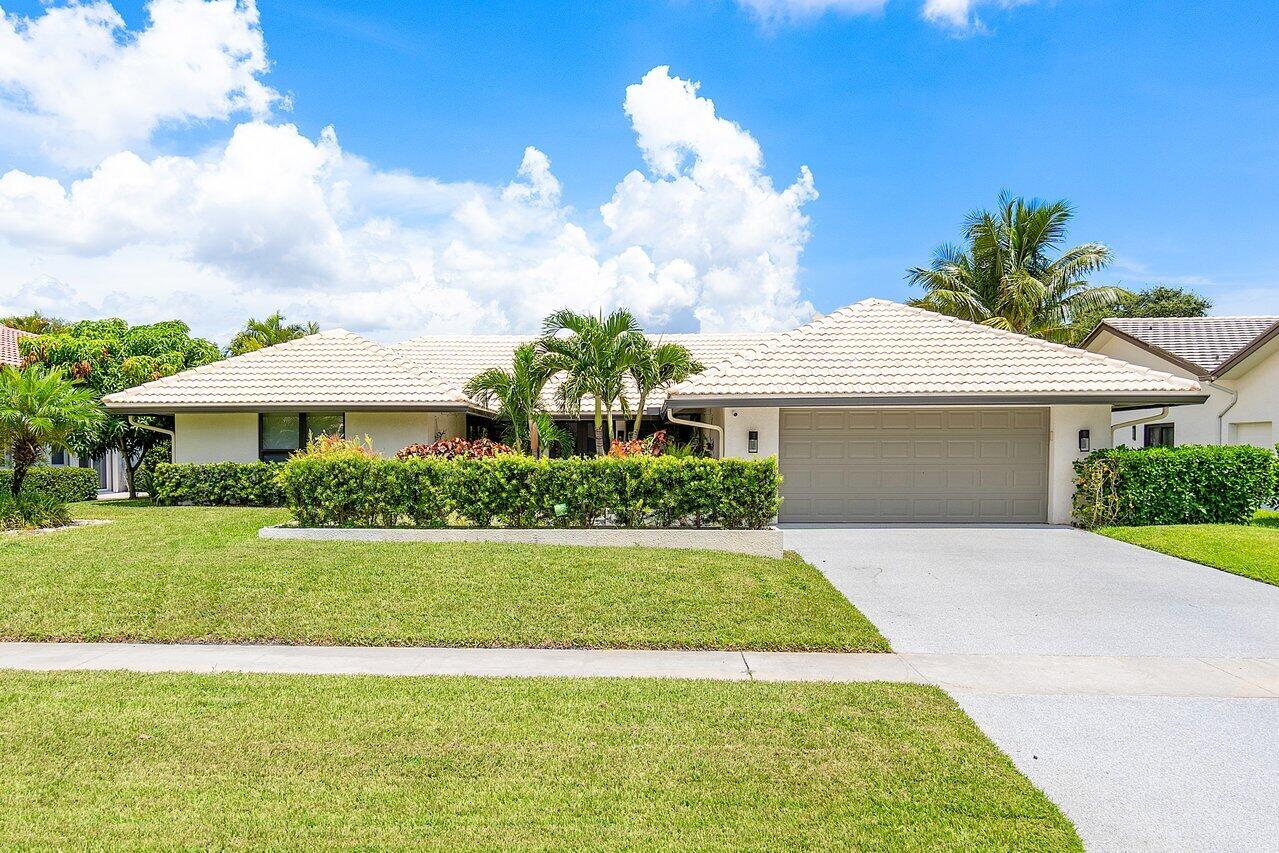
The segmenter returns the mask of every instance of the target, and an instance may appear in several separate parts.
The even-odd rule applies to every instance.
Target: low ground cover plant
[[[52,496],[64,502],[92,500],[96,498],[99,482],[97,470],[91,468],[38,466],[28,469],[23,481],[22,492],[26,494]],[[0,489],[9,494],[11,487],[12,469],[0,469]]]
[[[66,526],[72,522],[65,502],[52,495],[24,491],[16,497],[6,492],[0,494],[0,530],[26,530]]]
[[[1248,446],[1208,446],[1188,445],[1171,448],[1132,449],[1124,447],[1096,451],[1075,465],[1077,475],[1074,508],[1076,521],[1083,527],[1229,523],[1248,524],[1260,507],[1274,495],[1279,474],[1279,460],[1271,450]]]
[[[458,437],[441,439],[429,444],[412,444],[397,453],[396,459],[423,458],[429,459],[488,458],[503,454],[510,454],[515,452],[512,447],[483,437],[472,441]]]
[[[539,459],[516,455],[444,458],[410,455],[397,459],[382,459],[349,442],[311,448],[293,457],[279,469],[278,482],[297,521],[304,526],[424,526],[587,527],[604,523],[635,527],[713,527],[758,529],[767,526],[778,512],[780,476],[775,461],[654,457]]]

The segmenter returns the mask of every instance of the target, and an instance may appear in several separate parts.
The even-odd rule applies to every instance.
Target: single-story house
[[[1082,344],[1091,351],[1200,382],[1208,398],[1205,405],[1166,409],[1162,407],[1125,415],[1122,424],[1115,424],[1114,443],[1135,446],[1198,444],[1254,445],[1273,449],[1279,437],[1275,427],[1279,422],[1279,316],[1255,316],[1251,317],[1123,318],[1102,320]]]
[[[81,457],[69,451],[54,448],[48,451],[48,457],[44,462],[56,467],[72,467],[95,468],[98,474],[100,490],[109,492],[124,491],[126,482],[122,459],[118,452],[112,451],[95,458]],[[5,326],[0,325],[0,364],[21,367],[23,359],[19,351],[18,341],[25,337],[35,337],[31,333]],[[3,463],[8,464],[9,459],[2,459]]]
[[[777,457],[784,477],[782,522],[1069,522],[1074,462],[1092,449],[1110,445],[1112,411],[1200,403],[1207,398],[1194,379],[872,298],[834,312],[792,331],[759,335],[671,335],[709,367],[650,402],[648,415],[710,433],[717,454],[745,458]],[[318,431],[369,437],[377,451],[390,455],[408,444],[469,433],[494,414],[461,391],[466,379],[487,366],[509,366],[510,352],[521,339],[504,336],[427,337],[385,347],[343,330],[332,330],[177,374],[105,398],[109,410],[174,416],[174,457],[177,462],[280,460]]]

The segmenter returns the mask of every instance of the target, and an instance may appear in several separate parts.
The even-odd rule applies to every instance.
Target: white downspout
[[[724,440],[724,432],[723,427],[715,424],[689,420],[676,417],[671,410],[667,410],[666,414],[668,421],[674,424],[683,425],[695,428],[715,431],[718,435],[718,441],[714,448],[716,448],[715,457],[719,459],[722,455]]]
[[[1236,391],[1217,384],[1215,381],[1210,379],[1205,382],[1210,387],[1228,394],[1231,398],[1230,402],[1217,414],[1218,430],[1218,445],[1224,445],[1224,417],[1238,401],[1238,395]]]
[[[1113,432],[1121,429],[1125,429],[1148,423],[1162,420],[1168,416],[1170,406],[1164,406],[1159,412],[1154,415],[1113,424],[1111,428]]]
[[[127,422],[134,428],[146,430],[167,435],[170,439],[170,462],[174,462],[174,457],[176,446],[176,435],[174,430],[164,428],[137,422],[135,415],[127,415]]]

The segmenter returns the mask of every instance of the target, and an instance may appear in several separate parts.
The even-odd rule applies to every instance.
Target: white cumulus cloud
[[[581,214],[565,204],[549,156],[532,146],[523,152],[511,180],[503,184],[442,181],[401,171],[388,171],[342,148],[332,127],[313,139],[266,116],[236,124],[225,141],[198,153],[149,155],[123,149],[102,158],[92,169],[69,178],[12,169],[0,176],[0,312],[38,310],[73,317],[119,314],[139,322],[171,317],[185,319],[200,332],[224,340],[247,318],[281,310],[292,319],[344,326],[390,340],[433,331],[534,331],[548,311],[566,306],[586,311],[628,305],[652,328],[773,329],[805,321],[813,312],[798,288],[799,257],[809,236],[803,206],[817,195],[806,167],[794,182],[778,190],[766,173],[759,144],[747,131],[718,114],[696,85],[660,67],[627,89],[623,107],[634,128],[643,169],[624,175],[605,204]]]
[[[982,22],[976,13],[976,7],[983,5],[990,5],[1007,9],[1036,2],[1034,0],[926,0],[921,15],[928,21],[946,26],[958,31],[975,31],[983,29]]]
[[[259,79],[269,68],[255,0],[153,0],[146,6],[150,21],[144,30],[129,32],[118,12],[106,2],[75,3],[47,8],[39,17],[27,18],[0,12],[0,120],[7,127],[10,145],[40,144],[48,155],[70,165],[88,165],[105,155],[145,142],[162,123],[226,119],[239,112],[263,117],[281,97]]]

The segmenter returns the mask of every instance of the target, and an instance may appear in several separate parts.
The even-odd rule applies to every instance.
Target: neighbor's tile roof
[[[1109,318],[1102,321],[1105,326],[1111,327],[1143,343],[1160,349],[1211,374],[1264,333],[1279,323],[1279,317],[1252,316],[1244,317],[1160,318]]]
[[[427,335],[390,347],[405,359],[428,369],[459,388],[480,372],[491,367],[510,368],[516,347],[537,339],[530,336],[508,335]],[[755,347],[780,333],[735,333],[713,334],[677,333],[648,336],[654,341],[680,344],[688,348],[695,359],[710,367],[742,351]],[[553,379],[543,394],[543,405],[550,411],[556,411],[555,391],[556,383]],[[654,391],[646,402],[646,407],[660,406],[664,399],[664,393]],[[629,384],[629,402],[635,402],[633,388]],[[590,409],[589,400],[583,404],[584,411]]]
[[[6,364],[20,367],[22,359],[18,349],[18,340],[23,337],[35,336],[30,333],[5,326],[0,326],[0,364]]]
[[[411,364],[389,349],[343,329],[326,331],[186,371],[104,397],[109,408],[156,407],[159,411],[188,408],[335,405],[470,405],[470,401],[455,386],[415,364]]]
[[[882,300],[868,299],[837,311],[737,355],[671,389],[669,398],[787,398],[1000,395],[1194,393],[1200,389],[1196,382],[1084,351]]]

